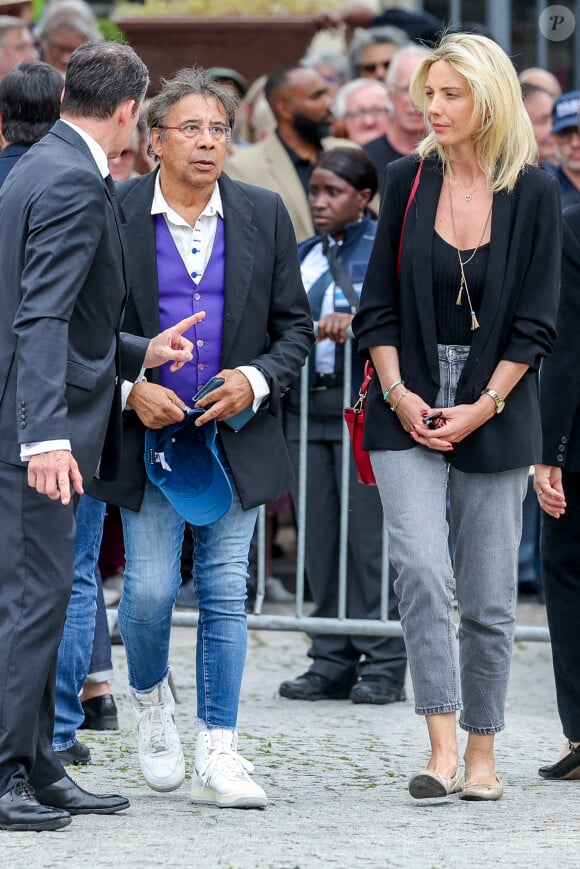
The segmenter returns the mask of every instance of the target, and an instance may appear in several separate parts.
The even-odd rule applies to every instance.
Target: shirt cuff
[[[128,398],[131,392],[134,385],[139,382],[146,380],[145,376],[145,372],[146,368],[142,367],[138,377],[137,377],[135,381],[123,380],[121,384],[121,390],[122,410],[126,409]]]
[[[47,452],[61,450],[71,451],[71,442],[67,439],[61,439],[57,440],[51,440],[43,442],[36,442],[20,444],[20,455],[21,461],[28,461],[31,456]]]
[[[266,379],[262,372],[253,366],[237,366],[237,369],[247,378],[254,393],[254,400],[252,406],[252,411],[256,412],[264,401],[270,394],[270,390]]]

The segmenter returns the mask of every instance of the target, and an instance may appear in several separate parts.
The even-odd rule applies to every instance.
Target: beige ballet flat
[[[459,799],[470,801],[493,801],[501,799],[503,795],[503,786],[500,780],[497,778],[497,784],[493,785],[479,784],[475,782],[466,782],[459,795]]]
[[[408,788],[411,796],[416,799],[435,798],[448,796],[462,790],[463,786],[463,779],[459,766],[454,776],[449,778],[433,770],[426,769],[420,771],[413,775],[409,782]]]

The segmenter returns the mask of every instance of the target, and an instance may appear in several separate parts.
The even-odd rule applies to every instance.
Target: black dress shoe
[[[58,830],[70,824],[72,819],[70,813],[60,808],[53,808],[41,805],[35,796],[34,791],[26,781],[19,781],[13,788],[0,797],[0,829],[14,831],[53,831]]]
[[[404,688],[395,684],[387,677],[370,675],[361,677],[359,681],[353,686],[350,695],[351,701],[356,704],[373,704],[382,705],[399,701],[404,701],[406,698]]]
[[[36,792],[37,800],[44,805],[66,810],[70,815],[93,814],[113,814],[119,811],[129,808],[130,804],[126,798],[116,795],[97,795],[84,790],[66,775],[63,778],[49,785],[37,788]]]
[[[90,749],[85,745],[76,740],[75,743],[68,749],[54,752],[64,766],[73,765],[85,765],[91,763],[91,756]]]
[[[86,729],[99,731],[119,729],[117,708],[112,694],[105,694],[82,702],[82,707],[85,714],[85,720],[79,729]]]
[[[348,699],[353,682],[343,683],[337,682],[314,672],[308,671],[295,679],[282,682],[279,687],[280,695],[289,699],[295,699],[313,701],[327,699]]]
[[[569,743],[570,753],[560,760],[553,764],[541,767],[538,771],[540,776],[545,779],[554,780],[580,780],[580,745],[575,747]]]

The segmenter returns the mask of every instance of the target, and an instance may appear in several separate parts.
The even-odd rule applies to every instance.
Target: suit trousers
[[[338,584],[341,457],[342,417],[342,386],[311,392],[309,400],[309,435],[307,451],[306,570],[315,605],[313,617],[336,618],[338,614]],[[347,581],[347,617],[359,619],[380,619],[382,550],[382,510],[377,487],[367,487],[357,482],[355,462],[350,461]],[[313,660],[311,671],[340,682],[355,681],[356,677],[374,675],[388,677],[396,687],[404,685],[406,662],[405,646],[402,638],[336,634],[312,634],[312,645],[308,653]],[[286,426],[289,453],[297,481],[299,459],[297,399],[295,395],[289,398]],[[390,576],[389,618],[398,620],[398,601],[392,590],[392,576]],[[293,494],[296,504],[298,495],[295,487]]]
[[[566,513],[558,519],[543,514],[541,546],[542,550],[542,569],[547,611],[551,639],[558,709],[565,737],[574,742],[580,742],[580,677],[579,672],[580,646],[580,473],[563,470],[563,485],[567,503]]]
[[[0,518],[2,530],[0,565],[0,795],[11,789],[19,780],[28,779],[33,787],[43,786],[64,777],[64,769],[52,749],[57,654],[72,586],[75,522],[73,504],[66,507],[29,487],[26,468],[0,462]]]

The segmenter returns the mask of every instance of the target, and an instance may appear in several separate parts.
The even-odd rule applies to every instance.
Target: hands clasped
[[[433,410],[416,394],[410,392],[399,402],[396,412],[402,425],[414,441],[430,449],[449,452],[453,450],[453,445],[462,441],[494,415],[494,409],[486,403],[464,404],[446,408],[440,408],[441,416],[436,423],[436,428],[429,428],[424,422],[424,418]]]

